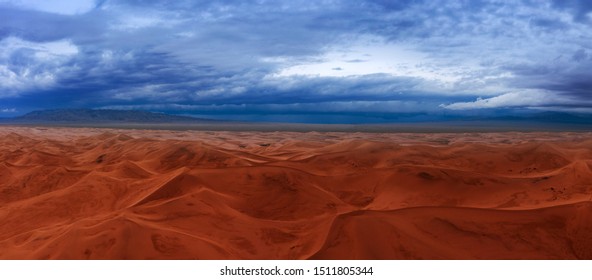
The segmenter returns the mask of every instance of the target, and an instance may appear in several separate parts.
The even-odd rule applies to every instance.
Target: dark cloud
[[[588,75],[584,75],[580,76],[573,76],[568,80],[559,82],[555,81],[542,85],[547,89],[563,93],[563,94],[575,97],[579,100],[585,101],[587,102],[579,102],[573,105],[577,106],[582,105],[586,103],[592,98],[592,81],[590,80]]]
[[[104,21],[105,20],[99,12],[92,12],[86,15],[63,15],[44,12],[16,9],[11,9],[0,6],[0,17],[2,20],[0,23],[0,38],[4,38],[12,36],[35,42],[42,42],[53,41],[67,38],[76,39],[81,41],[90,42],[99,40],[101,35],[105,32]]]
[[[547,32],[554,31],[560,31],[565,30],[569,28],[568,24],[559,19],[538,18],[534,18],[529,21],[529,22],[533,27],[534,29],[539,28]]]
[[[590,54],[584,49],[579,49],[572,55],[572,59],[576,62],[581,62],[586,61],[590,59]]]
[[[418,5],[425,1],[415,0],[391,1],[387,0],[386,0],[372,0],[367,3],[372,4],[380,7],[388,11],[400,11],[408,8],[409,6],[414,5]]]
[[[587,18],[587,14],[592,11],[592,2],[587,0],[553,0],[552,2],[555,7],[566,10],[572,13],[575,20],[580,21],[586,21],[590,22],[592,20],[589,18]]]
[[[589,27],[592,4],[585,0],[552,1],[548,4],[526,1],[381,1],[151,1],[141,0],[113,1],[103,0],[95,3],[95,8],[82,14],[59,14],[0,3],[0,96],[1,108],[15,108],[20,112],[36,108],[59,107],[138,107],[191,112],[191,108],[237,108],[262,111],[279,107],[305,111],[317,104],[353,111],[352,106],[370,110],[439,111],[451,104],[472,102],[479,96],[526,108],[537,90],[543,91],[547,101],[536,106],[570,108],[591,96],[592,32]],[[573,15],[572,20],[563,16],[565,11]],[[507,98],[517,98],[522,102],[510,102]],[[62,48],[75,48],[65,53]]]

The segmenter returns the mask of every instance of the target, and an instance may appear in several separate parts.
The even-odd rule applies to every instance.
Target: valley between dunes
[[[12,127],[0,127],[0,259],[592,259],[592,133],[444,133],[422,134],[406,133],[228,132]]]

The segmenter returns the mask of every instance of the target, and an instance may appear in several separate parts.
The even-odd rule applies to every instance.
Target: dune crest
[[[0,259],[490,259],[592,259],[592,148],[591,133],[492,133],[422,134],[255,132],[222,132],[121,130],[113,129],[0,127]]]

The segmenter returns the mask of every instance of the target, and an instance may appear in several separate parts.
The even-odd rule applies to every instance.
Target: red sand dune
[[[377,134],[359,133],[209,132],[0,127],[0,259],[490,259],[592,259],[592,133]]]

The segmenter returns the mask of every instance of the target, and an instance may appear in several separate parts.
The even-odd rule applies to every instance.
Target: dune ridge
[[[0,259],[592,259],[592,133],[557,132],[527,133],[346,133],[162,131],[85,128],[0,127]]]

